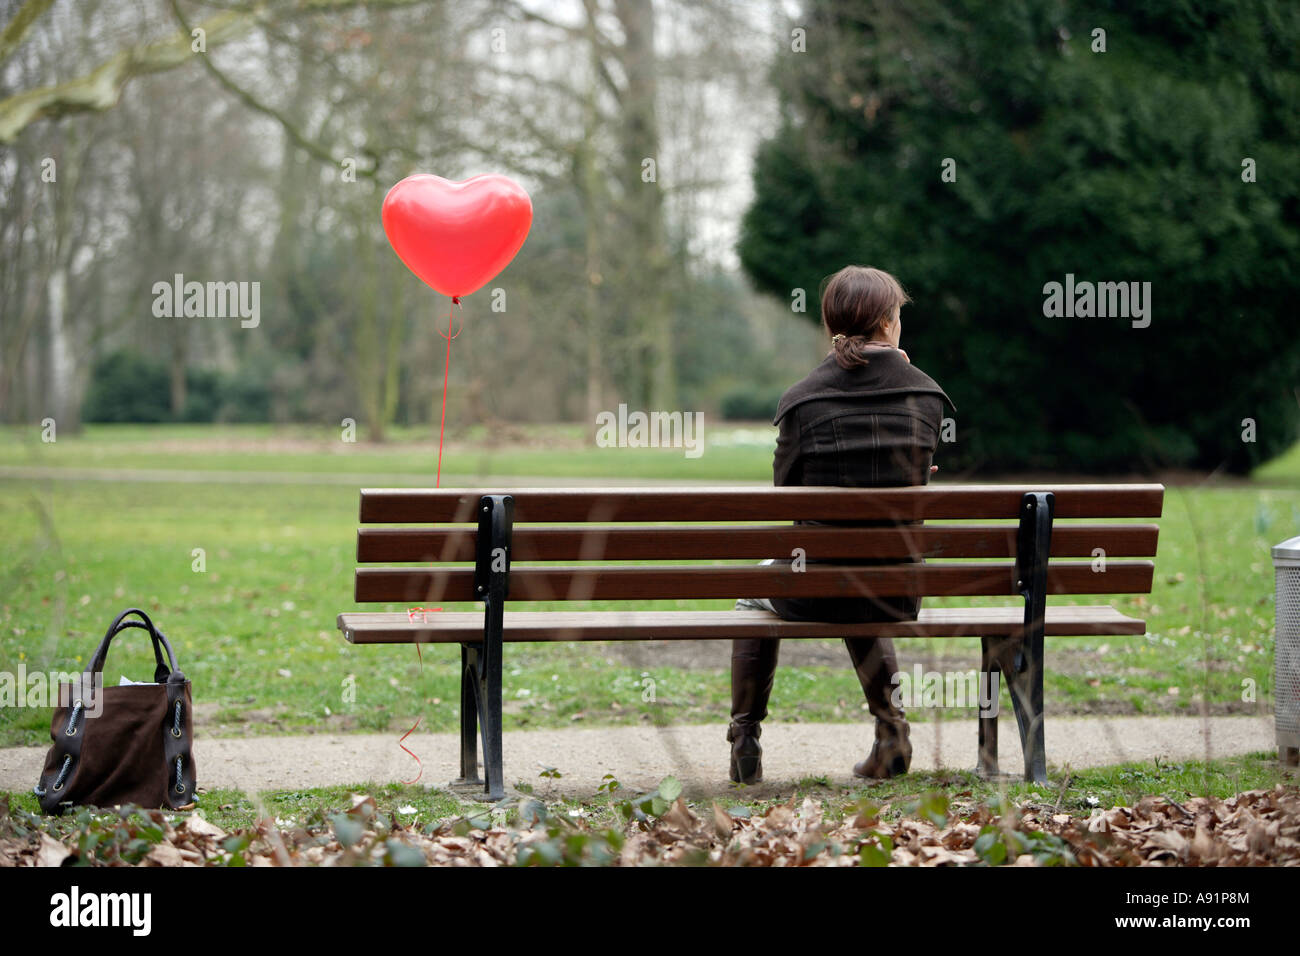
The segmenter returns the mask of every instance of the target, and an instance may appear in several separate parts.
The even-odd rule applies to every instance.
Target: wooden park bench
[[[1008,683],[1022,743],[1026,779],[1046,781],[1043,711],[1044,636],[1142,635],[1146,623],[1104,605],[1046,607],[1047,595],[1150,593],[1153,577],[1153,557],[1159,532],[1155,524],[1113,523],[1113,519],[1159,517],[1165,489],[1157,484],[934,486],[901,488],[747,487],[519,489],[508,494],[455,489],[361,490],[357,562],[407,566],[359,567],[354,578],[356,602],[421,606],[439,602],[482,601],[484,610],[413,615],[409,613],[340,613],[337,625],[352,644],[443,643],[461,645],[461,781],[464,786],[484,783],[488,799],[502,798],[502,656],[505,643],[551,641],[719,640],[736,638],[981,637],[981,672],[1000,672]],[[505,611],[506,602],[563,602],[823,596],[1021,596],[1025,607],[923,608],[917,621],[852,624],[783,621],[767,611]],[[978,771],[997,774],[997,714],[979,719]],[[757,565],[762,558],[790,558],[798,547],[808,559],[802,572],[791,564]],[[870,527],[774,524],[796,520],[880,522]],[[477,776],[480,727],[486,782]],[[897,563],[847,564],[860,558]]]

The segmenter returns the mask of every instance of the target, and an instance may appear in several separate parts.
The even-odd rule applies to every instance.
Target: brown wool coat
[[[773,424],[780,426],[774,462],[774,484],[858,487],[927,485],[946,405],[956,407],[932,378],[914,366],[895,348],[873,349],[867,365],[845,370],[831,354],[782,396]],[[866,621],[916,617],[920,604],[919,598],[857,596],[827,599],[773,599],[772,604],[783,618],[794,620]]]

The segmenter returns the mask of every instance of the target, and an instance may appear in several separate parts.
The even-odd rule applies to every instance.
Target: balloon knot
[[[454,305],[460,305],[460,297],[453,295],[451,300]]]

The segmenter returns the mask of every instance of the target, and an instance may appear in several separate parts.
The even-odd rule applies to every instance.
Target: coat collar
[[[873,352],[867,365],[844,370],[831,353],[802,380],[784,392],[773,421],[774,426],[793,408],[808,401],[823,399],[857,400],[895,394],[926,393],[939,395],[955,412],[956,406],[932,378],[908,362],[895,348],[881,348]]]

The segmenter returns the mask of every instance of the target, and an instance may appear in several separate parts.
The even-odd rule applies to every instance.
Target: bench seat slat
[[[809,559],[904,558],[914,554],[930,558],[1014,558],[1017,526],[1008,524],[952,526],[935,525],[894,528],[852,528],[781,525],[775,526],[573,527],[523,527],[514,529],[510,553],[514,561],[756,559],[791,554],[794,548],[803,548]],[[477,530],[462,528],[363,528],[358,531],[357,556],[358,562],[473,562]],[[1053,557],[1091,557],[1098,548],[1109,557],[1155,556],[1159,526],[1152,524],[1090,524],[1054,527],[1050,551]]]
[[[687,568],[668,566],[511,567],[509,582],[510,601],[706,599],[749,597],[822,597],[920,595],[936,596],[1005,595],[1017,593],[1014,566],[1010,561],[989,563],[859,566],[809,564],[804,572],[792,573],[787,566],[695,566]],[[473,569],[358,568],[355,579],[355,600],[359,603],[426,603],[430,601],[467,601],[475,599]],[[1151,561],[1108,561],[1104,573],[1093,572],[1090,562],[1054,563],[1048,567],[1047,587],[1048,594],[1150,593],[1154,569]]]
[[[854,624],[782,621],[766,611],[717,611],[537,612],[505,611],[504,638],[507,642],[536,642],[729,639],[770,637],[838,639],[847,636],[934,637],[993,636],[1017,633],[1023,622],[1023,609],[1005,608],[922,609],[918,621]],[[482,612],[440,612],[427,614],[427,621],[410,622],[406,613],[380,612],[340,613],[337,625],[348,641],[356,644],[445,643],[475,642],[482,639]],[[1146,622],[1120,613],[1110,606],[1048,607],[1045,634],[1057,636],[1142,635]]]
[[[479,498],[486,494],[509,494],[514,498],[515,522],[841,520],[1003,519],[1017,518],[1025,485],[936,485],[900,488],[789,487],[757,488],[744,486],[691,488],[631,487],[623,489],[551,488],[492,490],[454,489],[362,489],[359,520],[363,523],[427,523],[475,521]],[[1164,487],[1156,484],[1047,485],[1031,489],[1054,492],[1056,518],[1149,518],[1161,516]]]

